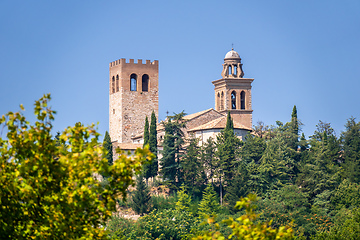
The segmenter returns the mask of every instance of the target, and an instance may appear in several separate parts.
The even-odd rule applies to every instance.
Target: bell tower
[[[129,59],[129,63],[124,58],[111,62],[109,66],[109,133],[112,141],[120,143],[132,143],[132,137],[142,132],[144,128],[145,118],[147,115],[150,120],[151,113],[154,111],[157,118],[158,118],[158,71],[159,65],[157,60],[152,62],[148,59],[144,64],[140,58],[135,64],[134,59]]]
[[[241,59],[238,53],[232,49],[225,55],[222,73],[221,72],[222,79],[216,80],[212,82],[215,88],[215,110],[216,110],[222,113],[227,113],[229,110],[232,118],[245,126],[252,129],[252,118],[251,89],[252,88],[251,84],[254,79],[250,78],[244,78],[244,73],[242,67]]]

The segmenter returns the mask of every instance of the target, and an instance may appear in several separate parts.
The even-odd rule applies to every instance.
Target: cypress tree
[[[145,147],[148,143],[149,145],[149,124],[147,115],[145,119],[144,132],[144,140],[143,147]],[[152,150],[150,149],[149,149],[150,151]]]
[[[148,212],[150,207],[150,202],[151,198],[149,190],[147,186],[144,182],[143,175],[138,175],[137,178],[136,185],[136,189],[134,195],[133,194],[131,206],[134,211],[138,214],[142,216],[143,214]]]
[[[108,160],[108,164],[111,165],[113,164],[113,150],[110,136],[108,132],[107,130],[104,137],[103,146],[106,150],[107,151],[106,158]]]
[[[234,132],[233,123],[230,113],[228,111],[226,127],[217,137],[217,157],[219,161],[218,167],[219,165],[220,188],[220,192],[221,204],[222,202],[222,194],[223,188],[222,184],[224,183],[225,186],[229,185],[233,177],[233,173],[236,159],[236,151],[240,144],[240,140],[236,136]]]
[[[144,140],[143,147],[146,147],[144,146],[149,145],[149,124],[147,115],[145,119],[144,132]],[[148,183],[148,180],[151,176],[151,163],[148,163],[143,165],[143,173],[146,180],[146,183]],[[149,149],[150,151],[152,150],[150,149]]]
[[[294,105],[293,110],[291,115],[290,130],[290,135],[292,140],[291,147],[296,151],[297,151],[299,143],[299,124],[297,114],[297,110],[296,105]]]
[[[156,177],[158,172],[158,167],[157,150],[158,152],[157,143],[157,128],[156,130],[157,124],[157,120],[154,111],[153,111],[151,115],[150,131],[149,140],[149,149],[155,156],[151,164],[151,168],[150,177]]]

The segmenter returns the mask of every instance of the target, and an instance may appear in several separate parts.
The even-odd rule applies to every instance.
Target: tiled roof
[[[118,147],[123,150],[136,150],[138,148],[142,148],[143,146],[143,144],[127,143],[116,143],[115,146]]]
[[[188,130],[188,132],[192,132],[201,130],[216,129],[224,129],[226,126],[227,117],[225,116],[223,116],[216,119],[202,125],[196,127],[192,129]],[[242,129],[251,131],[252,129],[247,127],[240,123],[234,120],[233,119],[234,129]]]
[[[199,116],[212,110],[214,109],[212,108],[205,110],[199,112],[184,116],[184,119],[189,120],[190,120]]]

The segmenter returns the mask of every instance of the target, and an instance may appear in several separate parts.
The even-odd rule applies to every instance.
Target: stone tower
[[[245,126],[252,129],[252,118],[251,89],[251,84],[254,79],[248,78],[243,78],[244,74],[242,67],[241,59],[238,53],[232,49],[225,55],[222,73],[221,72],[222,79],[216,80],[212,82],[215,87],[215,110],[216,110],[222,113],[227,113],[229,110],[232,118]]]
[[[156,60],[152,62],[148,59],[144,64],[140,58],[135,64],[134,59],[129,59],[129,63],[124,58],[114,61],[109,64],[110,79],[109,80],[109,120],[110,124],[109,129],[111,139],[113,142],[124,143],[131,143],[131,137],[132,137],[142,132],[144,128],[145,117],[148,116],[149,120],[153,110],[158,119],[158,61]]]

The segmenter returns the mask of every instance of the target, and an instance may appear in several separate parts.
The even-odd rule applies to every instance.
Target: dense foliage
[[[133,182],[133,175],[141,170],[141,165],[146,159],[150,160],[154,156],[147,150],[137,149],[133,157],[129,157],[119,152],[119,159],[110,166],[105,156],[107,152],[98,140],[99,135],[92,126],[86,127],[79,123],[72,127],[68,127],[55,139],[51,134],[54,112],[48,105],[50,95],[46,95],[35,103],[34,110],[37,120],[33,125],[28,122],[21,112],[10,112],[0,118],[0,125],[6,134],[6,138],[0,138],[0,236],[4,239],[107,239],[103,225],[115,210],[116,197],[126,198],[126,190]],[[107,185],[101,185],[98,179],[101,175],[107,178]]]

